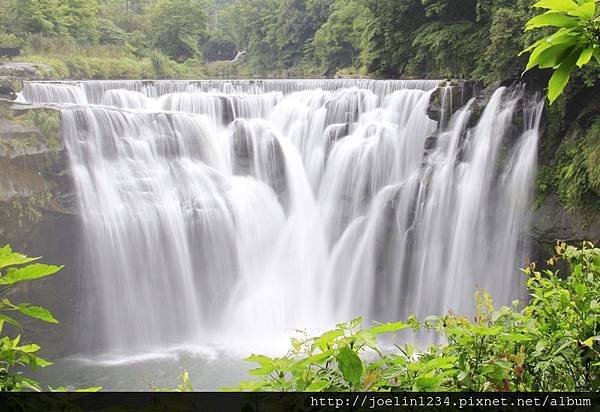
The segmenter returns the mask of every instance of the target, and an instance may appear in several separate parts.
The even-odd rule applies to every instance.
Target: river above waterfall
[[[522,295],[523,279],[518,270],[525,260],[532,185],[535,173],[541,103],[519,89],[498,88],[484,108],[468,95],[460,102],[452,101],[452,86],[429,80],[266,80],[262,81],[153,81],[27,82],[21,101],[59,106],[81,224],[83,273],[78,273],[77,319],[73,327],[73,354],[40,375],[44,381],[104,386],[108,389],[147,390],[143,382],[165,386],[187,367],[197,389],[216,389],[243,379],[248,366],[239,360],[254,350],[285,351],[287,337],[298,329],[321,330],[362,315],[365,324],[449,312],[472,314],[475,290],[488,289],[497,303],[508,304]],[[428,109],[435,93],[439,98],[439,117],[431,118]]]

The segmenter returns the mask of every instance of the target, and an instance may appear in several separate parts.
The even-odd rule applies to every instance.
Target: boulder
[[[567,212],[557,197],[553,195],[549,195],[544,199],[539,207],[534,211],[531,234],[539,243],[554,244],[557,240],[575,243],[587,240],[596,242],[600,241],[600,214],[596,213],[590,213],[583,210],[577,210],[573,212]]]
[[[13,62],[8,62],[0,64],[0,76],[33,80],[38,79],[44,79],[52,70],[49,66],[39,63]]]
[[[440,86],[433,92],[427,108],[427,114],[429,118],[435,121],[449,120],[452,114],[462,107],[472,98],[480,95],[481,86],[478,82],[472,81],[465,81],[451,80]]]

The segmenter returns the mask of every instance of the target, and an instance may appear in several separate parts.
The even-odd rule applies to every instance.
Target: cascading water
[[[475,288],[486,288],[503,304],[519,297],[522,283],[517,270],[523,259],[532,181],[534,177],[541,103],[526,98],[520,90],[497,89],[475,126],[472,122],[472,100],[451,117],[443,107],[440,125],[427,116],[428,103],[439,81],[309,80],[266,80],[262,81],[143,81],[27,83],[21,100],[59,105],[84,230],[86,270],[83,274],[81,334],[89,352],[134,353],[197,343],[238,341],[243,337],[267,340],[299,328],[321,328],[357,316],[383,321],[400,319],[412,313],[422,316],[453,311],[469,313]],[[452,91],[446,87],[441,100],[449,103]]]

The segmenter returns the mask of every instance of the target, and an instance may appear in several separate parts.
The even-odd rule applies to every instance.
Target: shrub
[[[596,0],[579,0],[575,2],[571,0],[539,0],[532,7],[546,9],[547,11],[530,19],[525,26],[525,31],[547,27],[552,27],[557,30],[548,36],[544,36],[521,53],[530,53],[526,71],[536,67],[543,69],[550,68],[554,70],[548,82],[548,98],[551,104],[561,95],[569,80],[572,71],[577,67],[581,68],[591,62],[593,58],[600,63],[600,54],[598,47],[600,43],[600,21],[596,4]]]
[[[293,338],[291,350],[284,357],[276,358],[254,354],[246,359],[259,365],[250,373],[259,379],[241,383],[235,390],[270,391],[529,391],[597,391],[600,387],[600,250],[588,242],[577,248],[561,243],[556,248],[557,255],[546,263],[552,266],[563,260],[570,266],[570,276],[561,278],[556,270],[537,271],[534,263],[524,270],[528,277],[527,283],[531,301],[519,311],[519,301],[508,307],[494,308],[489,293],[477,294],[477,310],[474,322],[452,313],[444,316],[433,316],[421,321],[413,317],[404,322],[382,324],[366,329],[360,329],[361,318],[342,324],[320,336]],[[398,350],[386,354],[377,346],[378,335],[397,332],[405,329],[438,334],[444,344],[434,344],[421,350],[410,344],[397,346]]]
[[[20,330],[21,324],[9,314],[17,312],[29,317],[52,323],[59,323],[48,310],[26,303],[14,304],[5,296],[0,303],[0,391],[42,390],[36,381],[25,377],[19,372],[14,372],[15,367],[27,366],[33,369],[50,365],[51,363],[35,355],[40,349],[39,345],[33,344],[22,345],[20,333],[14,338],[9,336],[4,330],[4,326],[8,324]],[[10,246],[4,246],[0,251],[0,283],[3,287],[2,292],[18,283],[42,278],[58,272],[62,267],[33,263],[38,258],[30,258],[21,254],[13,252]]]
[[[111,20],[105,19],[101,19],[98,23],[98,32],[99,38],[98,40],[100,44],[107,44],[122,45],[125,41],[127,35],[124,31],[114,24]]]
[[[28,55],[20,57],[20,60],[26,62],[42,64],[48,67],[48,70],[39,69],[38,78],[49,79],[62,79],[69,78],[70,74],[68,65],[64,61],[64,60],[56,56],[38,55]]]
[[[0,47],[13,47],[18,48],[22,46],[23,42],[14,34],[10,33],[6,33],[0,32]]]
[[[172,77],[173,73],[171,66],[171,62],[168,57],[157,50],[154,50],[150,55],[150,60],[156,77],[161,78],[167,78]]]

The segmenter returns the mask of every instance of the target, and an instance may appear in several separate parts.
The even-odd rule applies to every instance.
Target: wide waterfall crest
[[[253,81],[143,81],[27,82],[20,100],[59,106],[83,226],[86,270],[82,275],[81,324],[83,351],[129,353],[210,342],[225,344],[234,336],[265,341],[300,328],[322,328],[356,316],[379,321],[397,320],[413,313],[422,316],[447,312],[471,313],[474,290],[486,287],[501,304],[520,297],[523,282],[517,270],[524,257],[542,104],[519,89],[498,88],[477,120],[473,116],[474,98],[450,116],[451,87],[441,87],[442,110],[438,122],[428,117],[428,107],[439,81],[311,80],[257,80]]]

